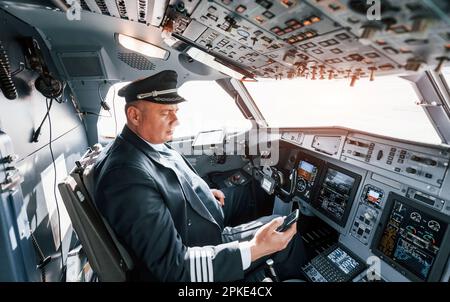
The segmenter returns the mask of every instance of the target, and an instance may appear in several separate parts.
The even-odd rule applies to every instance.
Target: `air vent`
[[[91,11],[86,2],[84,1],[86,0],[80,0],[80,4],[83,10]]]
[[[125,2],[124,0],[116,0],[117,9],[118,9],[120,16],[123,19],[129,19],[128,16],[126,7]]]
[[[142,70],[154,70],[155,68],[155,64],[154,64],[144,56],[136,53],[129,53],[119,52],[118,54],[118,58],[122,61],[127,64],[131,67],[135,69]]]
[[[145,24],[146,23],[146,19],[148,2],[147,0],[138,0],[138,21]]]
[[[104,0],[95,0],[96,3],[102,13],[102,14],[110,16],[110,13],[108,9]]]
[[[104,66],[99,53],[97,52],[75,52],[71,53],[59,53],[58,55],[62,64],[65,73],[67,78],[90,79],[103,79],[106,75]]]

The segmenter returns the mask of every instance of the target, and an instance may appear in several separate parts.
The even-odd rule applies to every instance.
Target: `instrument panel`
[[[352,86],[360,78],[374,79],[375,74],[386,74],[402,72],[417,71],[425,64],[440,64],[436,59],[445,55],[448,37],[445,22],[441,18],[438,7],[409,1],[385,1],[377,7],[373,7],[365,1],[311,1],[286,0],[275,1],[267,0],[243,1],[217,0],[215,1],[194,1],[196,5],[190,4],[191,9],[187,10],[180,6],[180,1],[170,1],[173,6],[170,20],[174,20],[174,36],[186,38],[193,45],[199,45],[210,54],[227,58],[229,64],[242,69],[254,76],[279,79],[301,77],[313,80],[330,80],[338,78],[348,78]],[[176,21],[184,18],[180,24]]]
[[[291,130],[281,134],[281,141],[290,143],[292,150],[298,150],[297,181],[295,196],[297,201],[340,233],[339,244],[346,246],[360,258],[379,257],[382,269],[381,279],[389,281],[439,281],[444,271],[448,270],[448,259],[450,251],[450,199],[445,188],[449,184],[448,176],[449,150],[438,146],[414,145],[367,135],[352,133],[327,134],[322,131],[295,132]],[[333,137],[342,142],[338,148],[337,156],[314,147],[314,143],[321,144],[320,137],[326,137],[325,144]],[[413,177],[404,170],[386,169],[385,165],[392,155],[392,166],[416,164],[419,172]],[[316,281],[322,280],[311,261],[311,266],[303,269],[313,275]],[[383,164],[376,158],[380,149],[383,154]],[[433,173],[433,178],[425,177],[425,173]],[[435,177],[441,180],[438,182],[431,182]],[[327,144],[334,149],[338,144]],[[360,156],[354,152],[363,153],[367,156]],[[401,158],[404,163],[398,163]]]
[[[326,162],[324,161],[300,151],[298,155],[297,179],[296,190],[295,194],[303,200],[309,203],[315,196],[317,192],[317,188],[320,182],[320,179],[323,172],[323,168]]]
[[[386,207],[372,246],[374,253],[391,264],[399,269],[401,273],[406,275],[414,281],[437,281],[443,269],[443,266],[448,257],[450,233],[448,229],[448,225],[450,220],[448,216],[441,215],[434,213],[427,208],[415,204],[412,200],[391,192],[388,199],[389,204]]]
[[[325,175],[322,181],[317,198],[312,202],[312,206],[324,214],[332,220],[341,226],[345,226],[350,211],[361,179],[361,176],[357,174],[328,163]]]
[[[412,150],[396,144],[388,144],[371,140],[361,137],[354,137],[350,136],[346,141],[342,153],[342,157],[349,158],[375,166],[385,170],[392,171],[396,173],[436,187],[441,187],[445,173],[448,167],[448,159],[449,153],[444,150],[437,150],[429,149],[422,151],[416,150]]]

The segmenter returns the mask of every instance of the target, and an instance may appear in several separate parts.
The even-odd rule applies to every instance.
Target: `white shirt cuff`
[[[245,270],[250,267],[251,261],[251,253],[250,242],[248,241],[244,241],[246,242],[241,242],[239,243],[239,247],[241,254],[242,264],[243,270]]]

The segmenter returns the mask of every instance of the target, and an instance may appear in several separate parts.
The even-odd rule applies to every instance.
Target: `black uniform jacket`
[[[199,199],[187,181],[177,174],[159,153],[138,136],[125,126],[122,132],[99,159],[95,168],[95,201],[99,210],[109,223],[121,242],[133,256],[136,263],[132,279],[164,281],[229,281],[243,279],[244,275],[238,242],[225,239],[224,233],[233,233],[232,229],[223,227],[223,214],[220,210],[212,213],[208,210],[203,201]],[[240,228],[236,232],[242,232]]]

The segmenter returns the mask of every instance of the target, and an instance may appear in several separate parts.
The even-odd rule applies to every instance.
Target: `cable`
[[[57,195],[56,193],[57,177],[57,171],[56,166],[55,159],[52,146],[52,126],[50,112],[51,107],[54,99],[50,99],[50,105],[47,98],[46,101],[47,113],[49,125],[49,147],[52,160],[52,164],[54,169],[54,186],[53,191],[56,204],[57,213],[58,217],[58,226],[59,238],[60,246],[61,262],[61,266],[62,272],[64,269],[63,246],[62,245],[62,235],[60,213]]]
[[[106,117],[108,118],[113,116],[111,114],[108,110],[109,115],[102,115],[94,112],[86,111],[80,112],[82,111],[76,113],[79,113],[77,114],[86,115],[94,115],[100,117]]]
[[[14,83],[12,79],[9,60],[8,56],[3,46],[1,40],[0,42],[0,87],[4,94],[7,99],[13,100],[18,97],[17,96],[17,91]]]
[[[36,142],[37,144],[40,135],[41,129],[45,121],[49,116],[49,108],[47,108],[47,111],[44,117],[39,126],[33,133],[32,137],[31,142]],[[47,98],[46,101],[47,103]],[[51,108],[51,103],[50,106]]]
[[[109,106],[105,100],[102,96],[100,89],[102,83],[100,82],[98,86],[98,90],[97,88],[99,98],[101,102],[100,103],[101,107],[106,111],[110,111],[110,107]],[[103,83],[107,83],[106,81]]]
[[[60,104],[65,102],[64,100],[64,96],[66,85],[66,83],[62,83],[62,91],[60,96],[59,97],[59,101],[56,96],[54,99],[55,101]]]
[[[33,231],[32,232],[31,223],[29,223],[30,234],[32,241],[33,246],[36,252],[39,259],[39,264],[36,266],[41,270],[41,274],[42,282],[46,282],[46,265],[52,260],[51,256],[45,257],[38,243]]]

